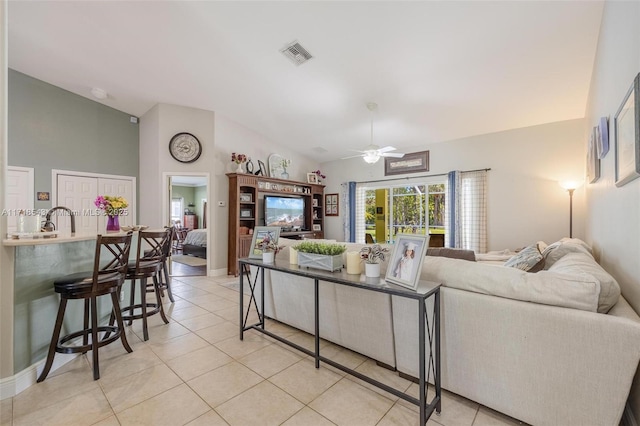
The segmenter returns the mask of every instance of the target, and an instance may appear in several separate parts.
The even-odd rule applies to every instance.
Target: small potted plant
[[[380,277],[380,262],[385,261],[385,254],[389,252],[388,248],[384,248],[377,244],[369,245],[362,248],[360,252],[360,256],[365,263],[365,275],[368,277]]]
[[[263,255],[263,263],[273,263],[275,260],[275,255],[285,246],[280,246],[273,240],[270,240],[262,242],[259,247],[262,251]]]
[[[311,241],[305,241],[293,247],[298,253],[298,265],[331,271],[331,272],[343,268],[343,260],[342,255],[346,250],[346,246],[341,244],[316,242]]]

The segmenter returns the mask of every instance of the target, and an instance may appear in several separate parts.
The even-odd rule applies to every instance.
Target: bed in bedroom
[[[207,229],[195,229],[188,232],[186,236],[182,245],[182,253],[185,255],[190,255],[206,259]]]

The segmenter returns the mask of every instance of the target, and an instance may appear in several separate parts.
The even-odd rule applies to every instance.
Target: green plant
[[[305,241],[301,243],[293,247],[293,248],[299,252],[315,254],[328,255],[330,256],[339,255],[346,251],[346,246],[344,245],[332,243],[326,243],[309,241]]]
[[[375,264],[385,260],[385,253],[389,253],[389,249],[383,248],[377,244],[369,245],[362,248],[360,252],[360,256],[366,263]]]

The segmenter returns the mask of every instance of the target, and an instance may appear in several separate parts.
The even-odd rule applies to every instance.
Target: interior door
[[[32,168],[14,167],[9,166],[7,172],[5,200],[6,209],[12,213],[7,216],[7,232],[11,233],[17,231],[17,212],[21,210],[33,210],[34,206],[34,171]]]
[[[68,175],[58,175],[57,190],[57,206],[62,206],[67,207],[76,212],[76,234],[95,234],[98,229],[98,217],[95,213],[96,208],[94,202],[98,194],[98,179],[91,177],[87,177]],[[69,218],[62,216],[53,216],[53,221],[56,225],[56,229],[65,232],[70,232],[70,222]],[[57,211],[56,214],[63,214],[63,211]]]
[[[120,226],[130,226],[135,225],[135,214],[133,194],[133,186],[132,181],[128,180],[105,178],[97,178],[98,194],[102,195],[117,196],[122,196],[129,202],[128,213],[129,214],[120,216],[119,219]],[[106,229],[106,216],[98,216],[98,229]]]

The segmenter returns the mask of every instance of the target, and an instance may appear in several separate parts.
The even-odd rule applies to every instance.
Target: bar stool
[[[143,319],[143,338],[146,342],[149,338],[147,322],[147,317],[160,313],[165,325],[169,323],[164,311],[161,300],[161,291],[158,279],[158,274],[162,270],[165,246],[167,244],[171,245],[171,229],[163,231],[139,231],[136,261],[128,264],[125,280],[132,280],[130,299],[130,305],[121,309],[123,318],[131,326],[133,319]],[[135,304],[136,282],[140,280],[140,303]],[[146,302],[146,292],[156,293],[156,303]],[[149,246],[149,250],[142,250],[143,245]],[[146,282],[149,278],[153,281],[151,285]],[[112,314],[112,322],[114,317]]]
[[[123,346],[129,353],[133,351],[126,339],[119,303],[119,289],[124,280],[127,267],[132,237],[131,231],[123,236],[97,236],[93,272],[85,272],[68,275],[54,281],[54,291],[60,294],[60,304],[46,361],[43,370],[36,382],[43,382],[51,369],[56,352],[67,354],[92,351],[93,359],[93,376],[95,380],[100,379],[98,353],[99,348],[120,339]],[[60,335],[67,303],[69,299],[84,299],[84,329],[68,334],[60,339]],[[116,327],[111,320],[109,326],[98,326],[97,297],[111,295],[113,305],[112,314],[118,323]],[[81,336],[83,337],[83,345],[64,345],[68,342]],[[108,257],[103,267],[100,267],[101,256]],[[102,340],[98,340],[98,333],[105,333]],[[91,315],[91,326],[89,326],[89,315]],[[91,343],[87,342],[91,334]]]
[[[162,254],[163,257],[162,262],[162,267],[158,274],[158,279],[160,288],[161,296],[165,297],[164,296],[163,290],[167,290],[168,297],[173,304],[175,301],[172,293],[170,277],[168,272],[167,259],[171,256],[172,252],[172,243],[175,237],[176,233],[175,227],[165,227],[170,233],[169,237],[163,247]],[[146,257],[148,252],[145,252],[145,257]]]

